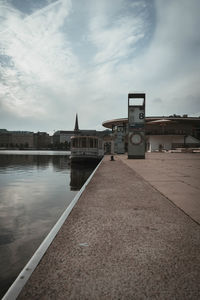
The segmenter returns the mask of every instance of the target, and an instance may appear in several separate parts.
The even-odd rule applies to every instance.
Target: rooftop
[[[151,116],[145,117],[145,120],[147,124],[151,122],[152,125],[152,122],[159,121],[158,123],[173,121],[178,121],[191,122],[198,123],[200,126],[200,117],[190,117],[186,115],[180,116],[181,115],[177,115],[173,114],[175,115],[165,116]],[[103,122],[102,125],[103,126],[107,128],[112,128],[112,125],[122,125],[128,123],[128,118],[118,118],[116,119],[108,120]]]

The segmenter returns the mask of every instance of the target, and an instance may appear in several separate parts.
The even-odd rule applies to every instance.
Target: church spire
[[[78,115],[76,113],[76,117],[75,124],[74,131],[79,131],[78,119]]]

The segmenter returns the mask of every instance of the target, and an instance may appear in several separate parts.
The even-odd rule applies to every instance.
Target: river
[[[55,151],[0,151],[0,271],[0,299],[4,295],[7,290],[46,236],[75,196],[78,191],[93,171],[96,166],[82,166],[70,167],[69,152]]]

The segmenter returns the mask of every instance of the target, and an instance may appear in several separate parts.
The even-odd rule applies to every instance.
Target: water
[[[35,251],[49,232],[63,212],[67,207],[93,170],[95,166],[82,167],[78,166],[71,168],[69,158],[69,152],[35,151],[0,151],[0,271],[0,297],[2,297],[6,291],[29,260]]]

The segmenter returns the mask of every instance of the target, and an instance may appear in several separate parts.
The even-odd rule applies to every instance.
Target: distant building
[[[37,149],[48,148],[48,147],[52,142],[51,138],[48,133],[44,132],[39,132],[35,133],[27,131],[9,131],[5,129],[0,129],[0,148],[11,149],[20,149],[18,148],[25,149]]]
[[[107,130],[102,131],[90,130],[85,130],[79,129],[78,119],[78,115],[76,114],[74,130],[72,131],[68,131],[60,130],[55,132],[53,136],[53,145],[68,143],[69,146],[71,142],[71,137],[75,135],[88,136],[96,136],[100,137],[104,140],[105,139],[103,138],[108,139],[108,136],[111,135],[112,131],[107,129]]]
[[[0,129],[0,147],[3,148],[8,148],[12,141],[11,140],[11,134],[5,129]]]
[[[7,129],[0,129],[0,134],[3,133],[7,133],[8,132]]]
[[[9,131],[5,129],[0,129],[0,147],[3,148],[32,148],[34,144],[33,139],[33,132],[25,131]]]
[[[23,148],[32,148],[34,146],[33,137],[33,132],[25,131],[11,131],[11,134],[12,142],[15,146],[19,145],[19,147]]]
[[[76,131],[67,131],[59,130],[61,131],[56,131],[53,136],[53,142],[54,144],[59,143],[63,143],[67,142],[70,143],[71,139],[71,137],[77,134],[81,135],[90,136],[98,136],[103,138],[105,136],[111,134],[111,131],[109,130],[100,131],[92,130],[79,130],[78,132]]]
[[[177,148],[186,147],[200,147],[200,117],[189,117],[186,115],[181,116],[179,115],[173,115],[171,116],[164,116],[146,117],[145,120],[146,146],[147,151],[151,152],[154,151],[169,150]],[[112,129],[115,140],[115,152],[118,153],[118,146],[121,142],[125,143],[125,149],[127,149],[128,139],[128,118],[121,118],[119,119],[115,119],[103,122],[104,127]]]
[[[48,133],[44,132],[36,132],[38,133],[34,133],[34,147],[37,149],[45,149],[49,147],[51,143],[51,138]]]
[[[56,131],[53,135],[53,144],[58,144],[67,142],[70,143],[71,137],[72,136],[74,135],[74,131],[70,131],[58,130],[60,131]]]

